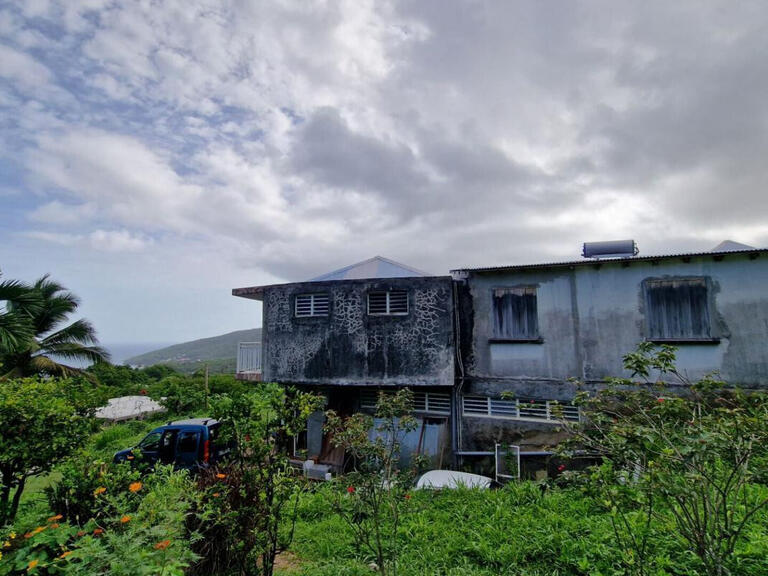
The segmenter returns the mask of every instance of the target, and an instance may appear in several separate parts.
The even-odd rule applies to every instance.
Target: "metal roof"
[[[705,257],[705,256],[722,257],[729,255],[757,255],[768,253],[768,248],[751,248],[747,249],[731,249],[658,255],[595,259],[588,259],[530,264],[462,268],[450,270],[452,274],[464,272],[481,272],[526,270],[594,265],[599,264],[624,263],[665,260],[680,258]]]
[[[305,281],[306,282],[318,282],[348,280],[399,278],[427,277],[432,275],[428,273],[397,262],[380,256],[371,258]],[[261,300],[265,285],[232,289],[232,295],[250,299]],[[285,284],[293,284],[297,282],[277,284],[269,286],[279,286]]]
[[[428,273],[380,256],[376,256],[367,260],[350,265],[314,278],[310,279],[309,282],[322,281],[361,279],[391,278],[410,277],[429,276]]]

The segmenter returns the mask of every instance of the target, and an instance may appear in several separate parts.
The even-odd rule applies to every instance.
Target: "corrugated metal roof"
[[[485,272],[500,271],[541,269],[615,263],[625,263],[694,257],[709,256],[721,256],[743,254],[761,254],[768,253],[768,248],[752,248],[748,249],[726,250],[680,253],[660,255],[623,257],[619,258],[589,259],[543,263],[484,267],[461,268],[451,270],[452,274],[464,272]]]

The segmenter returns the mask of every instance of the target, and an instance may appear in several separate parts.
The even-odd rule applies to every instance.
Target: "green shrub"
[[[197,537],[187,531],[189,513],[197,507],[197,496],[192,482],[186,473],[173,471],[167,467],[161,467],[141,480],[135,480],[123,485],[131,477],[120,467],[114,473],[103,470],[101,478],[105,484],[95,487],[93,494],[96,502],[91,504],[91,518],[80,525],[57,513],[37,525],[19,526],[12,538],[8,534],[0,569],[0,576],[25,574],[29,572],[40,574],[64,574],[83,575],[104,574],[127,576],[150,574],[179,575],[196,559],[190,547]]]

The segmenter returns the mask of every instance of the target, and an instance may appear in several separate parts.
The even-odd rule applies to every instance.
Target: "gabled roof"
[[[323,281],[387,278],[416,277],[425,276],[429,276],[428,273],[380,256],[376,256],[367,260],[353,264],[311,279],[310,282]]]

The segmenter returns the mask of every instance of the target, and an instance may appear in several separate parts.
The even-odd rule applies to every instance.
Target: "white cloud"
[[[29,55],[23,52],[18,51],[6,45],[0,44],[0,76],[12,81],[17,82],[28,88],[34,88],[46,85],[50,80],[52,76],[48,68],[37,61]]]
[[[120,258],[173,256],[180,266],[196,266],[193,250],[215,260],[223,277],[249,269],[254,281],[304,278],[380,253],[438,273],[462,265],[504,263],[577,256],[582,240],[634,236],[645,253],[674,245],[708,247],[719,233],[756,244],[768,243],[762,216],[768,208],[764,97],[768,76],[768,10],[758,4],[723,11],[715,3],[585,4],[552,5],[538,2],[457,3],[447,10],[444,2],[175,0],[120,3],[97,0],[33,0],[0,11],[0,117],[0,159],[13,169],[14,179],[0,183],[0,189],[18,190],[20,221],[35,226],[30,238],[77,248],[77,258],[88,259],[101,250],[118,250]]]

